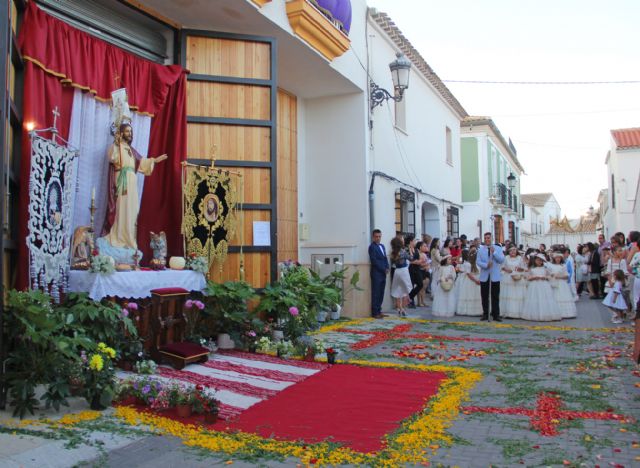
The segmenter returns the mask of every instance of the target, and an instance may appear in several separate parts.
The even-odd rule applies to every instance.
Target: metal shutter
[[[115,0],[36,0],[40,7],[49,14],[81,30],[137,55],[162,64],[167,57],[167,42],[161,31],[171,31],[171,29],[152,20]]]

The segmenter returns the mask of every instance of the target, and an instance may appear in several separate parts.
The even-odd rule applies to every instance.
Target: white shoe
[[[621,324],[623,323],[623,319],[620,318],[616,316],[617,317],[612,318],[612,323],[617,324]]]

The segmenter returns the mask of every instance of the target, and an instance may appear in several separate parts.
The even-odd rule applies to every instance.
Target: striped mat
[[[327,368],[328,364],[295,360],[285,360],[266,355],[233,351],[219,352],[211,355],[206,363],[188,365],[182,370],[176,370],[167,366],[159,366],[155,378],[161,381],[178,381],[186,385],[204,385],[206,393],[215,395],[220,403],[219,417],[226,420],[237,416],[248,408],[275,395],[281,391]],[[119,372],[121,378],[132,377],[131,373]]]

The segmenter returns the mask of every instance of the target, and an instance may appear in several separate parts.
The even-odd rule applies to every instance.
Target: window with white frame
[[[403,189],[399,189],[395,195],[395,219],[396,233],[405,235],[410,233],[415,235],[415,193],[411,191]]]
[[[447,235],[453,237],[459,237],[459,212],[458,208],[450,207],[447,211]]]

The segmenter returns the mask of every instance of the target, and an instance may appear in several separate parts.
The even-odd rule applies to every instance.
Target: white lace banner
[[[60,298],[60,290],[66,291],[69,266],[69,235],[72,218],[73,191],[75,183],[75,158],[78,153],[53,141],[40,137],[34,131],[31,135],[31,164],[29,188],[30,197],[28,209],[29,213],[27,244],[29,250],[30,284],[32,289],[42,289],[50,293],[57,302]]]

